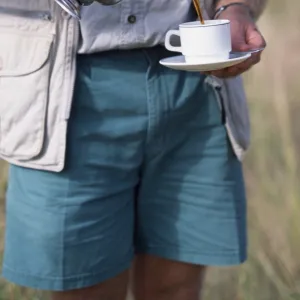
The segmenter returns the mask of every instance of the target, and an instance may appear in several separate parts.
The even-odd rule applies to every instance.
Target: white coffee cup
[[[196,63],[203,62],[205,63],[214,61],[220,61],[228,59],[232,48],[231,43],[230,24],[230,20],[206,20],[204,25],[198,21],[180,24],[179,26],[179,30],[171,30],[167,32],[165,40],[165,46],[169,51],[180,52],[185,56],[186,63]],[[174,35],[180,37],[181,45],[179,47],[171,45],[171,39]]]

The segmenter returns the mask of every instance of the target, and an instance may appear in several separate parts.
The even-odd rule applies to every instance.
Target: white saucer
[[[171,57],[160,60],[160,64],[172,69],[185,71],[200,72],[212,71],[222,69],[238,64],[242,62],[251,56],[251,53],[247,53],[243,52],[239,53],[235,52],[236,53],[231,53],[229,58],[226,60],[219,61],[213,62],[186,63],[185,58],[183,55]]]

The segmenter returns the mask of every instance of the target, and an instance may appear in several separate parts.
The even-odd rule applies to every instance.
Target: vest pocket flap
[[[21,160],[29,160],[39,155],[43,149],[47,116],[47,110],[49,98],[49,91],[51,67],[52,44],[54,36],[50,37],[33,33],[8,30],[4,31],[0,29],[0,155],[3,157]]]
[[[20,76],[24,76],[37,71],[42,68],[48,59],[50,54],[53,37],[49,36],[38,36],[22,32],[15,32],[8,30],[4,32],[0,30],[0,81],[1,77]]]

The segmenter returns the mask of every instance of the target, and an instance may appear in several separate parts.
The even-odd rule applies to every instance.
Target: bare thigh
[[[124,272],[118,276],[103,283],[88,288],[64,292],[53,293],[52,300],[87,300],[85,299],[92,300],[125,300],[126,298],[128,282],[128,272]]]
[[[200,266],[178,262],[172,261],[157,257],[148,255],[139,255],[136,259],[133,271],[133,292],[135,296],[135,300],[199,300],[202,285],[206,269],[204,266]]]

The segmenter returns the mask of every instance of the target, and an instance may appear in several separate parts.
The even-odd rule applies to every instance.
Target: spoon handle
[[[231,54],[246,54],[244,55],[248,54],[252,54],[256,53],[261,52],[266,48],[264,47],[260,47],[262,48],[252,49],[248,51],[232,51]]]
[[[204,20],[201,8],[199,1],[200,0],[193,0],[193,3],[198,16],[200,20],[201,24],[204,24]]]

